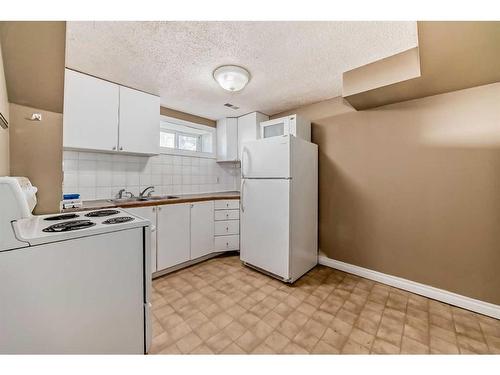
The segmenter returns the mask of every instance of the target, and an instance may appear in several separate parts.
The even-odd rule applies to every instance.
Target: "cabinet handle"
[[[154,208],[153,206],[152,211],[155,212],[156,210],[155,206]]]
[[[116,146],[114,146],[113,145],[112,150],[116,150]]]
[[[123,147],[121,145],[119,149],[121,151],[123,151]]]
[[[158,211],[161,211],[162,208],[160,207],[158,207]]]

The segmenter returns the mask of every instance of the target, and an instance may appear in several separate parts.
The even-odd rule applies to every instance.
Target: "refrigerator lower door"
[[[240,223],[241,228],[240,239],[240,257],[243,262],[273,274],[285,280],[289,280],[289,230],[290,226],[289,219],[289,204],[290,180],[286,179],[242,179]]]
[[[291,178],[290,159],[290,136],[280,136],[253,141],[244,143],[242,147],[241,162],[241,168],[242,178]]]

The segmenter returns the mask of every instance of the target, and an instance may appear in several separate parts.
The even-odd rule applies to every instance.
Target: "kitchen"
[[[25,22],[3,21],[0,30],[4,79],[1,111],[8,134],[8,169],[2,170],[0,182],[2,200],[0,270],[0,297],[14,302],[2,307],[0,353],[37,354],[499,354],[498,262],[496,224],[494,169],[498,166],[497,101],[500,94],[496,40],[500,34],[499,22],[323,22],[266,22],[257,26],[255,22]],[[328,44],[317,35],[329,36],[332,46],[314,56],[317,69],[296,68],[309,60],[286,64],[275,56],[291,51],[287,44],[272,52],[261,43],[263,38],[274,47],[285,32],[305,53]],[[42,101],[36,99],[38,88],[26,91],[26,82],[43,74],[56,84]],[[23,47],[35,35],[48,60],[15,64],[28,53]],[[455,41],[462,32],[481,41],[486,62],[476,60],[475,42],[457,47]],[[461,80],[457,72],[481,64],[481,73]],[[445,75],[442,68],[452,55],[463,64]],[[256,56],[242,48],[243,39],[262,55]],[[210,53],[203,43],[221,41]],[[444,74],[440,83],[434,79],[436,73]],[[180,61],[160,58],[172,54]],[[224,49],[233,47],[231,60]],[[90,308],[96,300],[101,308]]]

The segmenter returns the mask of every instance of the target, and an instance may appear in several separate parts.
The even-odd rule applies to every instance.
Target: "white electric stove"
[[[31,215],[34,205],[17,179],[8,177],[0,177],[0,305],[0,354],[24,353],[35,354],[138,354],[148,352],[151,340],[150,307],[151,274],[150,267],[150,222],[120,209],[110,209],[48,215]]]

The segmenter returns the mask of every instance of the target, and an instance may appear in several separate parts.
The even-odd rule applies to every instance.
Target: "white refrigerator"
[[[316,265],[318,258],[318,149],[317,145],[290,135],[262,139],[245,143],[242,148],[241,169],[242,174],[240,207],[240,257],[245,264],[285,281],[292,283]]]

